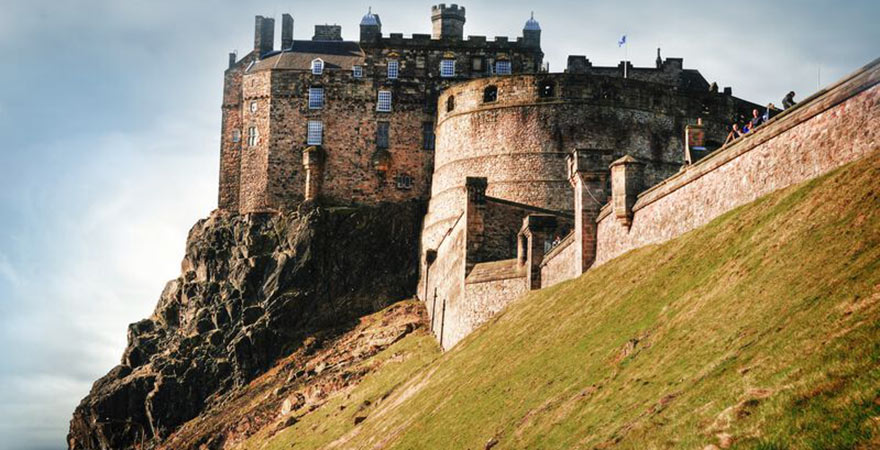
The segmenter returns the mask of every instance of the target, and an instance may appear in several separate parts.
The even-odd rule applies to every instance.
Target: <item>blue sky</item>
[[[252,45],[253,15],[294,15],[296,39],[309,39],[315,23],[339,23],[346,39],[357,39],[358,22],[369,6],[383,18],[383,32],[430,33],[429,2],[397,1],[336,1],[332,2],[132,0],[0,0],[0,172],[0,449],[63,449],[70,414],[94,381],[118,362],[125,344],[126,325],[150,314],[166,281],[177,275],[189,226],[215,208],[222,78],[227,52],[237,49],[243,55]],[[680,2],[513,1],[463,2],[467,10],[466,34],[516,37],[532,9],[543,27],[543,46],[552,71],[563,70],[567,54],[585,54],[596,65],[616,65],[624,56],[616,43],[622,33],[628,34],[630,60],[637,66],[652,66],[658,45],[666,56],[684,57],[686,67],[699,69],[708,80],[733,87],[735,95],[760,103],[777,102],[791,88],[803,99],[816,89],[818,71],[824,86],[878,56],[880,4],[875,1]]]

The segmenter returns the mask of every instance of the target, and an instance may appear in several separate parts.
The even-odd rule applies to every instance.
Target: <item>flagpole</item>
[[[624,77],[626,80],[627,76],[628,56],[628,41],[625,41],[624,44],[625,55],[624,66]]]

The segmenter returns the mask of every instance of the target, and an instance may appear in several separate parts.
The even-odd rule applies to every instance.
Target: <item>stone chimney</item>
[[[281,50],[290,50],[293,45],[293,35],[294,21],[291,15],[285,13],[282,16],[281,43]]]
[[[267,53],[273,51],[274,47],[274,19],[261,16],[255,16],[255,23],[254,51],[259,59],[260,58]]]
[[[342,27],[339,25],[324,25],[315,25],[315,33],[312,39],[316,41],[320,40],[335,41],[342,41]]]

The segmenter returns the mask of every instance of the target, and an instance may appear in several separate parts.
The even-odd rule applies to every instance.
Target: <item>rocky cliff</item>
[[[128,343],[120,364],[98,381],[74,413],[67,442],[72,449],[151,448],[162,442],[183,424],[225,401],[233,390],[245,385],[283,358],[314,344],[314,335],[326,340],[357,327],[357,319],[414,293],[416,283],[418,236],[423,204],[413,203],[362,208],[324,209],[307,205],[288,214],[230,215],[218,212],[199,222],[190,231],[180,277],[167,283],[152,316],[129,326]]]

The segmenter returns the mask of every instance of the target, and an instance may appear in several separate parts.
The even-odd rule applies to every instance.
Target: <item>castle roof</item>
[[[295,40],[291,49],[267,54],[250,69],[251,72],[262,70],[280,69],[311,70],[311,62],[318,57],[323,60],[325,69],[342,69],[347,70],[352,68],[352,66],[364,64],[364,54],[359,44],[352,41],[329,41]]]
[[[361,26],[381,26],[381,21],[378,15],[372,13],[370,8],[367,14],[363,16],[363,17],[360,23]]]
[[[532,13],[530,19],[526,22],[524,27],[523,30],[526,31],[540,31],[541,29],[539,23],[534,18],[534,13]]]

